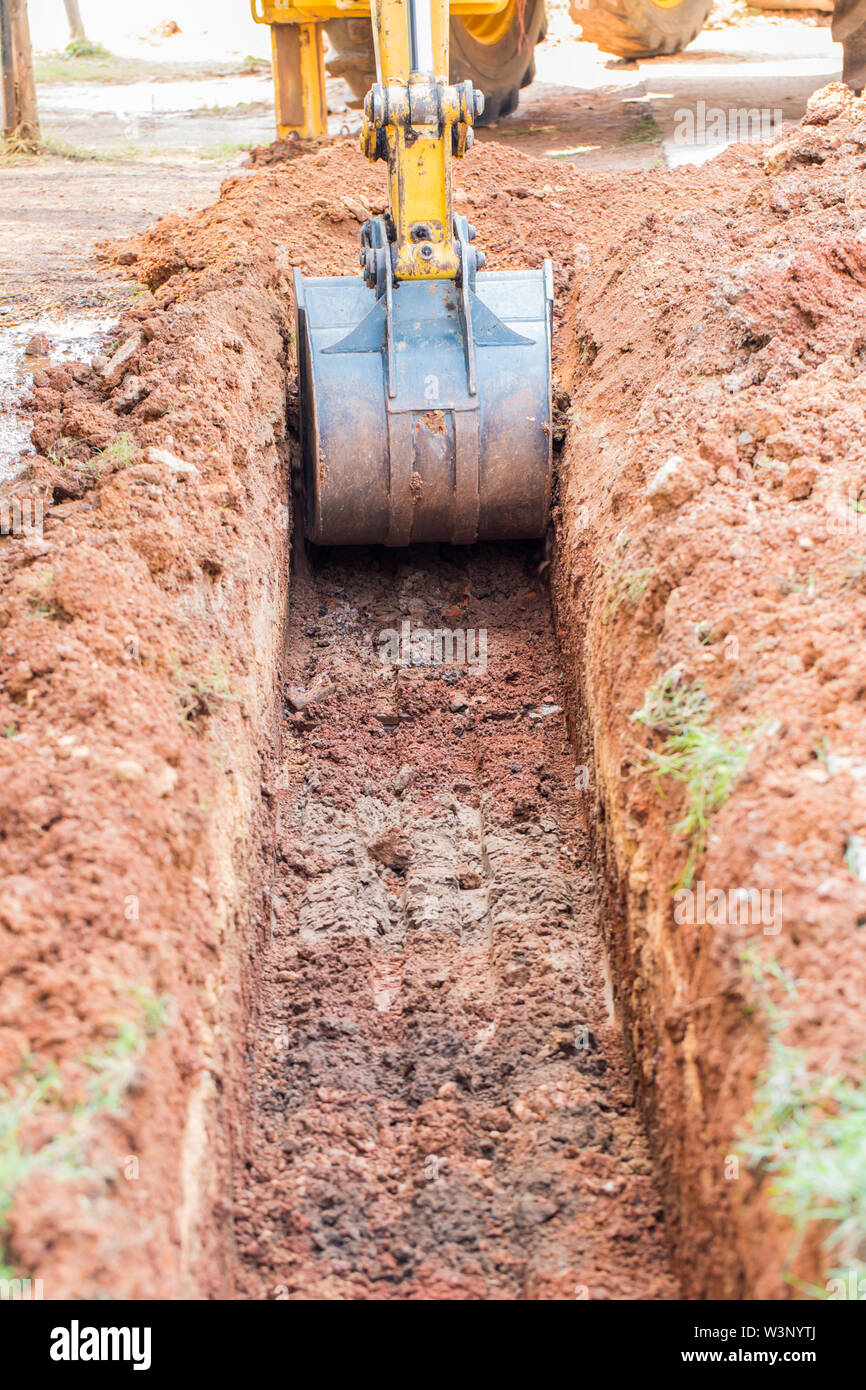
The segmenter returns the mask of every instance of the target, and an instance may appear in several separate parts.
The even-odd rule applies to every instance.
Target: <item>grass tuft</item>
[[[182,723],[193,724],[198,718],[211,715],[227,703],[240,701],[241,697],[226,674],[219,668],[215,666],[207,673],[196,674],[183,671],[176,657],[172,657],[172,679],[171,691],[178,718]]]
[[[80,1059],[89,1072],[84,1100],[65,1097],[59,1069],[52,1063],[35,1072],[31,1061],[0,1100],[0,1232],[19,1186],[33,1171],[44,1171],[54,1179],[72,1179],[85,1173],[92,1122],[101,1114],[120,1110],[137,1074],[148,1039],[160,1032],[166,1020],[169,999],[137,990],[138,1016],[119,1022],[116,1036],[106,1048]],[[27,1121],[50,1108],[64,1116],[63,1124],[49,1141],[34,1150],[22,1135]],[[0,1248],[0,1273],[7,1270]]]
[[[41,617],[51,617],[53,610],[53,605],[50,595],[54,585],[55,578],[53,570],[46,566],[34,566],[27,578],[27,585],[25,591],[28,603],[32,612]]]
[[[779,1036],[790,1022],[788,1011],[770,999],[767,976],[780,983],[790,998],[797,996],[796,984],[776,961],[758,961],[754,946],[743,953],[743,961],[757,983],[771,1032],[769,1061],[764,1078],[756,1090],[742,1149],[751,1166],[770,1176],[769,1192],[774,1209],[788,1218],[801,1238],[811,1223],[833,1223],[823,1243],[826,1260],[825,1277],[847,1287],[852,1274],[858,1286],[866,1273],[866,1089],[831,1071],[815,1069],[807,1049],[785,1045]],[[830,1288],[799,1285],[801,1290],[821,1299],[831,1296]]]
[[[686,812],[673,828],[673,833],[688,842],[687,861],[676,887],[690,887],[696,866],[706,849],[709,817],[726,802],[745,768],[750,750],[747,742],[729,743],[712,723],[708,697],[702,686],[684,686],[678,668],[673,668],[648,689],[642,706],[631,717],[662,737],[662,748],[648,751],[647,760],[641,770],[651,773],[656,781],[669,777],[686,788]]]
[[[110,59],[112,55],[101,45],[93,43],[85,37],[71,40],[66,46],[64,54],[74,58],[96,58],[104,60]]]
[[[131,435],[125,432],[119,436],[109,445],[100,451],[84,464],[84,468],[100,477],[104,471],[115,471],[128,467],[138,457],[138,449]]]
[[[624,530],[615,537],[613,562],[607,567],[606,572],[609,578],[609,601],[603,617],[603,623],[609,623],[625,600],[632,607],[636,607],[649,585],[653,571],[649,566],[635,566],[625,569],[629,548],[633,546],[633,539]],[[636,558],[633,547],[630,558]]]

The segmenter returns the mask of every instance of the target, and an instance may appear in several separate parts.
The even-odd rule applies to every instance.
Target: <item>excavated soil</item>
[[[845,1188],[842,1128],[825,1157],[825,1178],[798,1198],[793,1181],[773,1201],[770,1178],[749,1162],[743,1142],[755,1078],[774,1059],[777,1103],[790,1095],[797,1122],[798,1097],[823,1078],[828,1095],[806,1110],[807,1129],[838,1110],[832,1087],[862,1081],[866,974],[866,749],[862,498],[866,485],[866,104],[837,85],[815,95],[803,123],[768,151],[733,149],[717,164],[729,187],[695,213],[674,202],[652,212],[585,277],[566,311],[578,333],[571,374],[561,376],[574,402],[560,479],[555,604],[586,752],[599,769],[593,815],[607,927],[650,1122],[667,1185],[672,1237],[685,1258],[687,1295],[782,1298],[790,1288],[822,1288],[827,1267],[859,1268],[864,1238],[862,1219],[839,1197],[850,1226],[831,1254],[818,1251],[832,1227],[819,1216]],[[700,721],[741,757],[729,797],[711,818],[706,842],[679,832],[689,793],[674,776],[651,777],[652,757],[669,748],[671,703],[642,723],[634,717],[665,679],[675,698],[700,700]],[[692,878],[691,893],[723,892],[727,908],[676,914],[675,888]],[[780,1046],[801,1049],[802,1081],[786,1078]],[[785,1172],[784,1111],[778,1110],[770,1144]],[[729,895],[765,892],[761,912],[741,913]],[[806,1214],[795,1239],[780,1210]]]
[[[289,1298],[661,1298],[677,1296],[666,1266],[662,1216],[619,1027],[608,1004],[585,825],[579,815],[548,605],[538,578],[538,555],[503,547],[471,553],[324,554],[292,594],[287,700],[302,707],[285,719],[271,932],[255,1046],[255,1108],[235,1196],[242,1296]],[[433,646],[425,635],[456,630],[468,644],[469,662]]]
[[[831,88],[773,152],[742,146],[698,172],[589,175],[486,144],[458,172],[456,197],[496,269],[555,260],[558,435],[564,438],[551,565],[531,549],[301,557],[286,612],[296,409],[290,271],[355,273],[359,222],[384,205],[383,175],[345,144],[228,180],[212,210],[166,221],[111,254],[146,286],[100,360],[38,372],[31,404],[37,455],[5,492],[45,504],[44,531],[3,538],[0,650],[2,753],[0,1076],[23,1156],[0,1206],[6,1264],[44,1278],[47,1295],[468,1298],[787,1296],[786,1274],[817,1277],[820,1242],[811,1229],[797,1247],[757,1168],[724,1177],[770,1044],[766,1005],[741,957],[746,936],[799,984],[785,1002],[786,1040],[808,1047],[811,1064],[851,1072],[862,1045],[862,807],[861,560],[854,534],[863,469],[864,105]],[[689,849],[676,834],[683,788],[643,769],[666,735],[631,719],[655,681],[674,667],[671,689],[700,687],[715,728],[748,744],[749,760],[712,822],[701,878],[726,889],[756,883],[784,893],[780,933],[675,924],[672,891]],[[377,635],[402,623],[488,630],[487,673],[379,661]],[[563,681],[546,612],[550,573]],[[602,928],[614,966],[607,985]]]

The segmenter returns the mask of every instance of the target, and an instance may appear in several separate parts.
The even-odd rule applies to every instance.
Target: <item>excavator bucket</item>
[[[447,71],[447,3],[427,0],[380,0],[374,4],[381,82],[368,94],[362,146],[369,157],[389,160],[392,215],[373,219],[362,228],[361,278],[295,278],[307,537],[322,545],[442,542],[535,538],[545,533],[550,501],[552,270],[480,272],[484,259],[473,247],[474,229],[450,207],[450,157],[471,145],[473,118],[484,106],[468,82],[452,87],[432,73]]]
[[[532,538],[545,534],[549,508],[551,443],[550,360],[552,276],[549,262],[542,271],[480,273],[470,294],[470,320],[462,313],[455,281],[410,281],[395,287],[390,321],[384,303],[358,278],[306,278],[296,272],[307,536],[315,544],[382,544],[394,546],[441,541],[464,544],[480,540]]]

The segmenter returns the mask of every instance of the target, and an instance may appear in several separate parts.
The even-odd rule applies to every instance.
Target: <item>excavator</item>
[[[532,79],[532,49],[543,33],[544,0],[322,0],[251,0],[254,19],[271,25],[279,134],[316,138],[327,134],[323,27],[338,55],[330,65],[357,89],[368,77],[367,32],[372,36],[372,81],[365,95],[361,147],[368,159],[388,164],[389,213],[369,219],[360,230],[360,276],[315,278],[296,272],[295,281],[307,538],[319,545],[449,543],[541,537],[547,528],[551,480],[551,386],[552,270],[484,271],[485,255],[475,244],[475,229],[452,208],[451,165],[471,150],[476,123],[515,109],[518,89]],[[625,53],[671,52],[695,35],[705,19],[711,0],[572,0],[572,13],[592,36],[592,15],[602,26],[600,44]],[[833,33],[843,41],[848,84],[862,90],[866,0],[837,0]],[[347,38],[357,46],[347,65],[345,58]]]
[[[359,277],[295,277],[307,539],[319,545],[376,544],[398,547],[417,542],[470,544],[478,540],[534,538],[544,534],[548,520],[551,461],[551,396],[552,264],[525,271],[484,271],[485,255],[475,245],[475,229],[452,208],[451,162],[470,151],[485,98],[470,81],[448,82],[449,0],[372,0],[377,79],[366,96],[361,141],[365,156],[387,163],[390,211],[367,221],[361,229]]]

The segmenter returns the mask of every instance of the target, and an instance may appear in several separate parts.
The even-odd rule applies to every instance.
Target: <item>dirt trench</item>
[[[588,175],[485,144],[461,172],[454,195],[499,270],[556,259],[555,370],[562,431],[550,549],[320,555],[308,570],[293,535],[289,476],[298,422],[290,272],[352,273],[360,221],[383,205],[383,177],[346,144],[227,180],[213,209],[164,222],[109,254],[139,285],[102,358],[37,370],[30,402],[35,452],[3,492],[3,506],[42,507],[45,525],[3,534],[0,604],[0,1120],[18,1147],[0,1196],[2,1263],[45,1280],[46,1297],[781,1297],[821,1285],[834,1226],[826,1186],[803,1170],[771,1103],[781,1090],[847,1202],[840,1257],[856,1266],[863,1228],[857,1188],[833,1164],[862,1130],[866,806],[862,554],[866,107],[836,85],[771,150],[738,146],[699,172]],[[735,895],[755,885],[784,896],[784,922],[680,920],[674,886]],[[486,664],[397,659],[408,632],[487,633]],[[672,762],[671,739],[687,732],[705,764]],[[383,663],[380,633],[399,643]]]
[[[253,1102],[234,1197],[239,1294],[246,1297],[543,1299],[676,1297],[668,1267],[662,1213],[606,969],[582,804],[587,769],[574,767],[539,547],[502,547],[464,553],[432,547],[408,552],[320,553],[292,588],[282,754],[274,788],[275,850],[270,949],[265,953],[251,1064]]]

